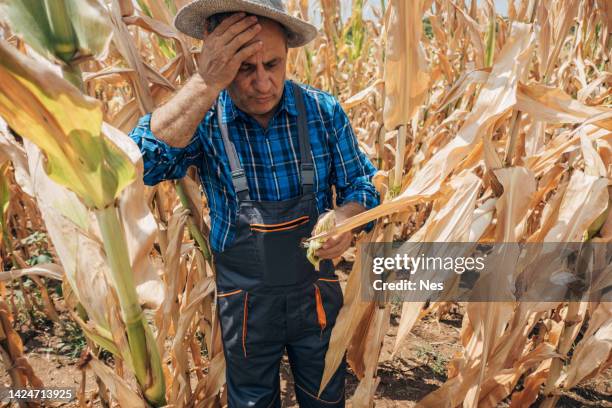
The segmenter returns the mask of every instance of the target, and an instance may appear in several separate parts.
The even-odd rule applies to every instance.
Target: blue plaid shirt
[[[189,166],[196,166],[207,197],[211,220],[210,244],[213,250],[221,252],[234,240],[238,206],[231,179],[229,163],[217,122],[215,104],[205,115],[189,144],[183,148],[172,147],[155,137],[150,128],[150,113],[143,116],[129,135],[138,145],[143,155],[145,184],[154,185],[162,181],[182,178]],[[227,123],[229,135],[235,146],[246,175],[251,199],[273,201],[285,200],[301,195],[299,171],[300,157],[297,124],[297,111],[292,88],[287,80],[279,107],[265,130],[253,119],[236,107],[226,91],[221,91],[222,120]],[[308,86],[300,85],[303,89],[311,142],[311,152],[315,169],[314,191],[319,214],[333,207],[331,186],[335,185],[337,206],[348,202],[356,202],[369,209],[379,205],[379,195],[370,180],[377,170],[359,147],[348,118],[337,100],[329,94]]]

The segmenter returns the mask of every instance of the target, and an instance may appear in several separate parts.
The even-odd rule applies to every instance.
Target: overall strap
[[[311,148],[307,122],[307,115],[304,103],[304,96],[301,87],[294,82],[292,82],[293,91],[298,114],[298,132],[301,160],[301,164],[300,168],[302,189],[303,194],[313,192],[314,176],[314,168],[311,155]]]
[[[240,200],[250,200],[247,181],[245,173],[241,165],[233,142],[229,138],[227,125],[223,120],[220,99],[217,103],[217,119],[226,153],[228,156],[230,167],[233,187],[237,196]]]
[[[296,83],[292,82],[296,107],[298,111],[298,134],[300,149],[301,164],[300,167],[302,190],[303,194],[312,192],[314,183],[314,168],[311,155],[311,148],[309,134],[307,124],[307,116],[303,98],[303,94],[302,90]],[[227,125],[223,120],[220,99],[217,103],[217,119],[226,153],[228,156],[231,172],[233,186],[237,195],[240,200],[250,200],[247,181],[245,173],[240,163],[234,144],[229,138]]]

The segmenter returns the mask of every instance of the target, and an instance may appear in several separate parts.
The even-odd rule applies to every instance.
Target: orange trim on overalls
[[[248,305],[248,292],[245,293],[244,302],[243,318],[242,339],[242,344],[244,356],[246,359],[247,355],[246,346],[247,327]]]
[[[223,293],[216,295],[219,297],[224,297],[236,294],[242,292],[242,289],[238,289],[231,292]]]
[[[287,230],[292,229],[304,224],[308,223],[310,221],[307,219],[299,223],[282,228],[268,229],[250,228],[254,231],[263,232],[273,232]]]
[[[326,314],[324,309],[323,304],[322,298],[319,287],[315,284],[314,283],[315,290],[316,310],[318,323],[321,328],[321,332],[324,330],[327,324],[326,318]]]
[[[293,220],[281,223],[275,224],[250,224],[251,226],[267,228],[270,227],[277,227],[282,226],[306,219],[309,219],[309,216],[303,216]]]

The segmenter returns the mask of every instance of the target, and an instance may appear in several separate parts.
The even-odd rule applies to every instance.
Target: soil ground
[[[375,408],[411,407],[427,394],[440,386],[446,379],[445,365],[455,353],[461,350],[459,339],[462,317],[460,310],[454,310],[439,321],[432,318],[425,318],[416,325],[393,359],[389,358],[395,339],[399,317],[396,312],[392,314],[390,330],[385,339],[378,373],[380,381],[375,398]],[[78,331],[69,323],[67,314],[63,307],[63,301],[53,294],[53,298],[61,317],[61,324],[55,324],[41,317],[18,323],[17,329],[23,341],[27,357],[36,374],[47,387],[73,387],[78,389],[83,374],[77,367],[79,350],[84,344],[84,340]],[[612,407],[612,367],[597,376],[564,394],[558,403],[557,407]],[[285,358],[281,367],[281,380],[283,407],[290,408],[298,407],[293,390],[293,383],[289,365]],[[87,372],[86,395],[94,398],[93,407],[100,407],[92,374]],[[359,382],[350,369],[347,379],[347,401],[352,396]],[[0,372],[0,386],[8,387],[11,382],[6,372]],[[48,404],[49,406],[78,407],[77,402]],[[499,407],[508,407],[507,402],[502,402]],[[0,408],[8,405],[0,403]]]

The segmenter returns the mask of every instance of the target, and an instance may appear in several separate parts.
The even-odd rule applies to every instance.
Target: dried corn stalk
[[[424,48],[421,42],[422,32],[422,18],[423,0],[408,1],[392,0],[389,4],[390,11],[386,27],[386,46],[384,71],[385,95],[384,111],[383,115],[385,127],[388,131],[395,130],[398,126],[408,124],[412,119],[425,99],[429,88],[429,69]]]

